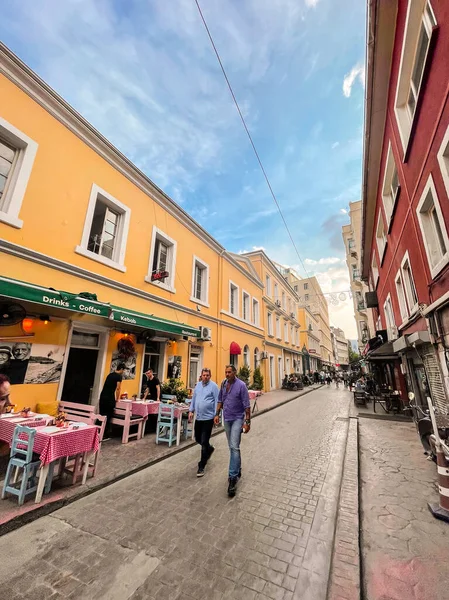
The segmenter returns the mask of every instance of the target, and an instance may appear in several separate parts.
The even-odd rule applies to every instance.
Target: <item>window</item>
[[[294,327],[292,324],[290,327],[290,340],[292,345],[296,344],[295,343],[294,328]]]
[[[20,229],[24,223],[19,217],[20,211],[38,147],[38,144],[5,120],[0,117],[0,221]]]
[[[351,265],[352,271],[352,280],[355,281],[359,281],[360,279],[360,273],[358,268],[357,265]]]
[[[246,346],[245,344],[243,352],[244,365],[248,367],[250,367],[250,350],[247,344]]]
[[[83,232],[81,243],[75,250],[78,254],[95,260],[115,269],[125,272],[126,268],[124,262],[131,210],[130,209],[93,183],[91,191]]]
[[[403,284],[405,289],[405,294],[407,302],[408,312],[410,316],[418,307],[418,299],[408,254],[406,254],[402,262],[401,267],[403,280]]]
[[[407,301],[406,303],[404,288],[402,280],[402,276],[400,271],[398,271],[395,280],[396,289],[400,310],[402,320],[405,321],[408,319],[408,314]]]
[[[230,359],[229,364],[234,366],[237,370],[238,366],[238,355],[232,354],[230,354]]]
[[[230,282],[229,287],[229,310],[232,315],[238,316],[239,312],[238,301],[238,296],[239,288],[234,283]]]
[[[449,197],[449,126],[444,137],[442,144],[438,153],[438,159],[442,175],[446,189],[447,196]]]
[[[259,326],[259,301],[253,298],[252,304],[253,306],[253,324],[257,326]]]
[[[304,283],[304,290],[307,290],[308,288],[308,283]]]
[[[288,323],[286,322],[284,322],[284,341],[288,343],[289,339],[288,332]]]
[[[279,299],[279,294],[278,285],[276,282],[274,285],[274,299],[277,300]]]
[[[242,316],[245,321],[250,321],[250,297],[248,293],[244,291],[243,290],[242,299]]]
[[[392,307],[390,295],[388,295],[384,304],[383,309],[384,307],[384,312],[386,327],[387,328],[388,340],[392,340],[397,338],[397,331],[396,329],[394,315]]]
[[[409,0],[407,17],[395,103],[395,111],[404,151],[407,149],[411,131],[419,100],[423,78],[425,72],[433,29],[437,25],[430,2],[415,1]]]
[[[283,310],[286,310],[286,298],[285,293],[286,292],[282,291],[282,306]]]
[[[273,328],[272,313],[269,312],[267,315],[267,324],[268,334],[269,336],[273,336]]]
[[[373,255],[371,265],[373,284],[373,288],[375,291],[379,278],[379,273],[376,256],[374,252]]]
[[[269,276],[270,275],[266,275],[266,286],[265,292],[267,296],[271,296],[271,280]]]
[[[197,257],[193,255],[192,289],[192,295],[190,300],[205,306],[209,306],[208,302],[209,280],[209,265]]]
[[[435,277],[447,263],[449,260],[449,241],[444,219],[441,210],[432,177],[429,177],[429,179],[417,208],[417,212],[428,261],[430,268],[432,277]]]
[[[148,274],[145,278],[146,282],[156,285],[173,293],[176,291],[174,288],[176,265],[176,257],[177,243],[162,231],[155,226],[153,226],[152,242],[150,256]],[[203,264],[208,267],[197,258],[198,264]],[[159,278],[161,275],[166,277]]]
[[[387,242],[384,224],[381,213],[379,213],[378,223],[376,231],[376,239],[381,265],[382,263]]]
[[[294,285],[294,290],[297,294],[298,290],[298,285]]]
[[[394,157],[392,150],[391,143],[389,145],[386,162],[384,180],[382,192],[382,198],[388,225],[390,224],[398,194],[400,189],[397,170]]]
[[[257,347],[254,350],[254,369],[256,369],[260,367],[260,362],[259,351]]]
[[[354,239],[350,238],[349,240],[348,238],[348,249],[350,250],[354,248],[355,248],[355,243]]]
[[[307,294],[306,293],[304,298],[306,302],[309,301],[309,295]]]
[[[281,326],[280,319],[277,315],[276,320],[276,337],[279,339],[281,339]]]
[[[299,347],[300,345],[299,332],[299,328],[296,328],[295,331],[295,338],[296,346]]]

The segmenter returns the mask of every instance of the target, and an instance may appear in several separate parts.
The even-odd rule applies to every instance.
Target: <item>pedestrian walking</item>
[[[241,477],[241,461],[240,444],[242,431],[247,434],[250,430],[251,422],[251,413],[249,396],[247,388],[244,382],[236,377],[236,368],[232,365],[227,365],[225,371],[226,380],[222,383],[220,390],[215,420],[215,424],[219,424],[221,410],[223,409],[224,423],[224,427],[226,432],[230,454],[228,489],[228,495],[231,497],[235,496],[238,479]]]
[[[110,438],[111,432],[111,422],[115,409],[116,403],[120,398],[120,390],[123,377],[123,373],[126,367],[125,363],[121,362],[117,364],[116,370],[107,376],[100,396],[100,400],[99,404],[100,414],[107,417],[107,421],[104,436],[104,441]]]
[[[189,421],[192,421],[194,415],[196,416],[194,430],[196,442],[201,446],[201,458],[198,464],[197,477],[204,477],[206,464],[214,451],[214,447],[210,445],[210,439],[214,423],[214,418],[216,414],[217,410],[219,391],[217,384],[211,380],[211,370],[203,367],[201,375],[201,381],[196,384],[189,410]]]

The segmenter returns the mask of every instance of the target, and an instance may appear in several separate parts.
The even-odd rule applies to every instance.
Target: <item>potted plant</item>
[[[169,380],[161,384],[161,396],[172,396],[169,398],[178,402],[184,402],[187,398],[189,393],[184,383],[179,379],[169,379]]]
[[[258,367],[254,370],[253,377],[253,382],[251,386],[252,389],[255,390],[262,391],[264,386],[264,379],[262,375],[259,367]]]
[[[245,383],[248,388],[249,386],[249,382],[251,370],[250,369],[247,365],[243,365],[239,370],[237,375],[239,379],[241,379]]]

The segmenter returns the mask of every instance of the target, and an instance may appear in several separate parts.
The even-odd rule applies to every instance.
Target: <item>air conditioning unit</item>
[[[268,357],[268,352],[264,351],[260,352],[259,356],[260,360],[267,359]]]
[[[211,341],[212,337],[212,332],[210,327],[202,326],[200,328],[200,340],[205,341]]]
[[[281,307],[281,302],[280,300],[276,300],[275,302],[276,306]]]

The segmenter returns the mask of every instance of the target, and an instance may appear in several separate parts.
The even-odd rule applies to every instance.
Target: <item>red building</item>
[[[374,293],[369,296],[378,330],[386,330],[388,338],[383,351],[397,371],[405,377],[407,391],[413,391],[423,403],[429,392],[440,409],[447,413],[449,392],[449,141],[449,0],[372,0],[368,2],[366,107],[364,151],[362,238],[362,275]]]

